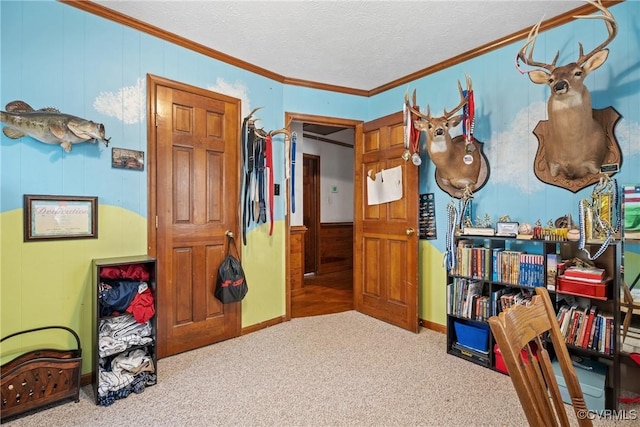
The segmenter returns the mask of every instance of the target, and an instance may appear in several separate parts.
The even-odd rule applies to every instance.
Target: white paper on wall
[[[372,171],[368,171],[367,182],[367,189],[368,205],[375,205],[395,201],[401,199],[403,195],[402,188],[402,166],[398,166],[387,170],[382,170],[375,175],[375,179],[371,179]]]

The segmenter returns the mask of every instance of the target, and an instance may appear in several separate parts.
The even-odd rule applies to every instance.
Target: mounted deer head
[[[516,66],[521,73],[518,64],[520,60],[525,64],[537,68],[527,72],[531,81],[537,84],[546,84],[552,89],[548,102],[548,123],[544,140],[544,153],[551,176],[555,177],[559,175],[569,179],[579,179],[588,174],[598,174],[608,149],[604,131],[600,123],[594,120],[590,93],[583,83],[588,74],[598,68],[606,61],[609,51],[605,48],[617,35],[617,24],[611,13],[599,1],[587,1],[600,10],[603,14],[587,16],[575,16],[575,18],[602,19],[606,26],[608,33],[607,39],[587,54],[583,54],[583,45],[579,42],[579,56],[576,61],[560,66],[555,66],[560,53],[558,51],[551,64],[540,62],[533,60],[533,53],[540,23],[534,26],[529,33],[527,40],[516,56]]]
[[[436,178],[446,185],[461,190],[472,187],[477,183],[480,170],[483,159],[475,143],[465,144],[464,140],[453,141],[449,131],[462,121],[462,114],[454,115],[466,105],[467,101],[459,80],[458,85],[460,96],[460,103],[450,111],[444,110],[443,116],[433,118],[430,113],[430,107],[427,105],[427,113],[423,114],[416,109],[411,108],[412,112],[422,119],[414,121],[416,129],[426,132],[426,147],[429,155],[436,167]],[[466,80],[469,93],[473,83],[467,75]]]

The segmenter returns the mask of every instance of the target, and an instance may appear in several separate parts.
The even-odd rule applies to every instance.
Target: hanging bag
[[[218,269],[217,279],[214,291],[214,295],[223,303],[231,303],[241,301],[248,291],[248,287],[246,281],[244,272],[239,259],[231,253],[231,248],[232,244],[237,255],[239,254],[232,233],[227,232],[227,246],[226,255]]]

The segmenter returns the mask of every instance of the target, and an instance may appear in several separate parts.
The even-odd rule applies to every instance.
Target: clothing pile
[[[135,349],[128,352],[119,354],[109,364],[106,359],[100,359],[100,363],[98,383],[98,403],[102,406],[108,406],[115,402],[115,400],[124,398],[133,392],[140,393],[144,391],[146,386],[155,384],[157,379],[152,358],[142,349]]]
[[[99,370],[98,375],[98,403],[103,406],[111,405],[115,400],[127,397],[131,393],[141,393],[146,386],[155,384],[157,379],[152,355],[149,348],[153,349],[153,327],[151,320],[155,314],[154,296],[148,284],[150,275],[143,265],[133,264],[110,267],[105,267],[100,270],[100,282],[98,290],[98,301],[100,321],[98,335]]]

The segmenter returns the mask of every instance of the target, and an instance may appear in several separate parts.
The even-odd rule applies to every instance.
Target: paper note
[[[382,170],[375,175],[375,179],[371,179],[372,171],[369,171],[367,178],[367,187],[368,205],[375,205],[395,201],[401,199],[403,195],[402,174],[402,166],[398,166],[387,170]]]

